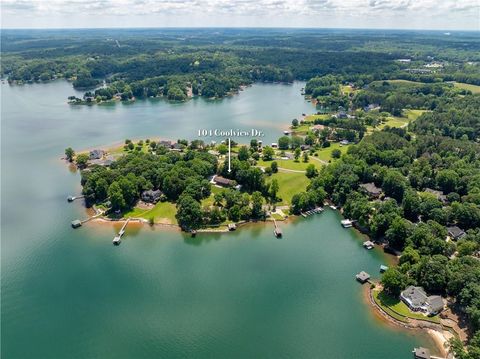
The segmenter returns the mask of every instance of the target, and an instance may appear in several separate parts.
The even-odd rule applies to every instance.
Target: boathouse
[[[77,219],[78,220],[74,220],[71,222],[71,226],[74,228],[77,228],[81,226],[82,224],[82,222],[81,221]]]
[[[370,278],[370,276],[367,272],[363,271],[362,271],[356,275],[356,280],[363,284],[367,282]]]
[[[417,348],[414,348],[413,353],[415,359],[430,359],[431,357],[431,355],[429,349],[421,347]]]

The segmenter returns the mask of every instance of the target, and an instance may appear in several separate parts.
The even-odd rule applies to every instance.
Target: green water
[[[67,204],[66,197],[81,191],[78,173],[70,172],[60,158],[65,147],[83,148],[138,137],[194,138],[197,127],[255,126],[265,130],[267,141],[275,141],[286,123],[302,112],[312,112],[312,106],[300,97],[301,82],[293,86],[275,85],[256,85],[237,96],[222,101],[210,102],[199,99],[183,104],[171,104],[161,101],[141,101],[131,105],[71,107],[65,103],[65,97],[74,92],[66,82],[18,87],[1,86],[1,148],[2,170],[1,314],[2,358],[401,358],[410,358],[412,346],[421,344],[431,346],[431,342],[415,333],[396,330],[378,321],[363,301],[360,285],[352,278],[362,269],[377,276],[379,265],[386,261],[382,253],[364,250],[355,231],[340,228],[338,214],[328,210],[322,214],[283,225],[284,239],[274,239],[271,225],[252,225],[227,235],[200,235],[194,240],[174,231],[152,230],[148,227],[128,229],[121,246],[115,248],[111,243],[115,230],[111,225],[89,224],[77,230],[70,229],[69,221],[86,216],[81,203]]]

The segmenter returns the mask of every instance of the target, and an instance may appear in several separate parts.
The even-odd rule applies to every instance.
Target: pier
[[[128,218],[116,236],[114,237],[113,242],[114,245],[119,245],[121,241],[121,238],[124,234],[127,226],[130,220],[130,218]]]
[[[306,218],[307,217],[314,214],[323,212],[325,210],[321,207],[317,207],[316,209],[310,210],[306,212],[302,212],[301,215]]]
[[[274,233],[275,237],[279,238],[282,237],[283,233],[282,230],[277,224],[276,220],[273,217],[274,225]]]

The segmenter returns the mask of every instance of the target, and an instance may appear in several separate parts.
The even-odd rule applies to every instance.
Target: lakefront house
[[[401,292],[400,298],[412,311],[417,312],[422,312],[428,315],[435,315],[443,311],[445,304],[442,297],[437,295],[428,296],[422,287],[412,286],[408,286],[405,290]]]

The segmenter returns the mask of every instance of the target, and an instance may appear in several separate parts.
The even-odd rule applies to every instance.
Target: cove
[[[199,234],[195,240],[176,231],[134,227],[129,228],[121,246],[113,247],[111,242],[115,229],[112,225],[92,224],[73,231],[69,225],[71,219],[85,217],[85,210],[79,202],[68,204],[65,197],[80,192],[79,174],[70,171],[60,159],[66,146],[78,149],[102,145],[137,137],[194,138],[197,127],[258,127],[265,130],[267,142],[275,141],[291,120],[303,112],[313,112],[313,107],[300,96],[301,82],[293,85],[254,85],[236,96],[219,101],[196,99],[183,104],[171,104],[162,100],[146,100],[127,105],[119,104],[104,106],[68,106],[65,98],[74,92],[69,83],[59,81],[43,85],[1,86],[2,116],[2,238],[1,265],[2,357],[21,358],[296,358],[411,358],[411,348],[420,345],[433,347],[428,338],[418,332],[398,330],[379,322],[364,302],[360,286],[354,279],[355,273],[365,270],[375,276],[387,259],[382,252],[363,250],[359,234],[340,226],[338,213],[329,210],[306,219],[300,218],[283,225],[284,239],[274,239],[272,224],[253,224],[229,234]]]

